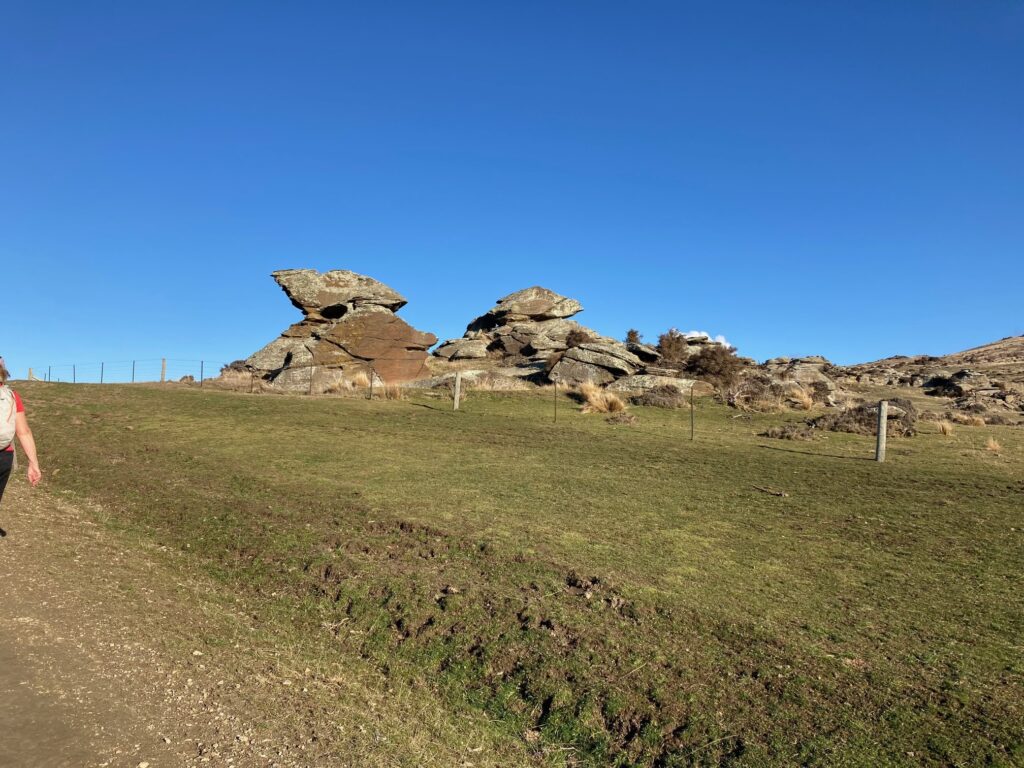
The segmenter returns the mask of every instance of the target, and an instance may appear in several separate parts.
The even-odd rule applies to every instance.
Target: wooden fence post
[[[875,461],[884,463],[886,451],[887,423],[887,416],[888,404],[886,400],[881,400],[878,406],[878,418],[877,435],[876,452]]]
[[[314,391],[314,384],[315,366],[311,365],[310,368],[310,375],[308,391],[308,395],[313,395]]]
[[[161,371],[161,380],[160,378],[161,383],[166,383],[167,362],[166,358],[162,358]]]
[[[52,382],[52,366],[48,366],[47,371],[47,380],[48,382]]]
[[[695,436],[695,420],[694,397],[694,385],[691,385],[690,394],[690,440],[693,441]]]
[[[457,371],[455,375],[454,390],[454,406],[453,410],[459,410],[461,393],[462,375],[461,371]]]
[[[554,414],[553,423],[557,423],[557,415],[558,411],[557,407],[558,403],[558,379],[552,379],[554,387]]]
[[[73,383],[77,383],[77,377],[76,364],[72,364],[73,372]]]
[[[29,381],[33,380],[33,369],[30,367],[28,370],[28,379]]]
[[[204,375],[204,361],[201,361],[200,372],[200,378],[199,383],[201,389],[203,385]]]

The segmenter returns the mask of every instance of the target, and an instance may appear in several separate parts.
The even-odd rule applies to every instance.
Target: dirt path
[[[3,500],[2,523],[8,534],[0,542],[0,731],[3,735],[0,766],[12,768],[110,766],[175,766],[207,763],[269,765],[268,757],[254,755],[250,745],[238,739],[222,746],[224,728],[209,723],[229,723],[244,736],[217,697],[196,683],[200,657],[175,658],[158,639],[168,629],[162,623],[180,620],[176,596],[139,585],[161,581],[142,578],[156,566],[142,553],[125,551],[75,507],[13,482]]]
[[[528,763],[522,755],[497,749],[482,719],[451,718],[422,691],[412,694],[352,659],[327,654],[309,670],[308,658],[292,647],[294,636],[278,634],[237,597],[182,564],[183,555],[151,542],[138,542],[94,521],[107,519],[106,511],[39,489],[32,491],[20,478],[7,488],[0,511],[0,526],[9,534],[0,540],[0,768],[169,768],[173,766],[228,766],[232,768],[370,768],[400,766],[514,766]]]

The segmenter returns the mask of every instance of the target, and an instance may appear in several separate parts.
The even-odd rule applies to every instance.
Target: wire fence
[[[79,363],[53,364],[28,368],[28,380],[59,383],[93,383],[97,384],[193,381],[201,386],[205,380],[219,376],[221,371],[229,363],[222,361],[161,358]]]

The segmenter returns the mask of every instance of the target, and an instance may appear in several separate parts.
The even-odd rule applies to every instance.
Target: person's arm
[[[28,467],[27,476],[31,485],[35,486],[40,482],[42,475],[39,464],[33,435],[24,412],[18,412],[16,416],[16,436],[28,459]]]

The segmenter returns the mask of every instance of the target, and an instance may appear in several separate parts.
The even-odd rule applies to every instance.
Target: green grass
[[[637,408],[638,426],[609,426],[600,415],[582,416],[564,399],[555,425],[550,396],[472,393],[460,413],[425,393],[406,401],[264,397],[156,387],[23,385],[51,483],[114,508],[119,524],[194,555],[193,564],[221,578],[226,588],[266,597],[270,619],[337,635],[336,654],[360,656],[402,680],[427,683],[455,711],[484,710],[508,740],[529,739],[540,763],[589,765],[1024,765],[1024,601],[1020,573],[1024,544],[1024,430],[1003,427],[963,428],[944,438],[928,423],[917,438],[891,441],[887,464],[874,464],[872,439],[835,433],[808,444],[758,438],[757,433],[787,417],[734,418],[737,412],[700,402],[696,441],[689,441],[689,413]],[[983,450],[990,434],[1004,446],[999,456]],[[785,498],[765,494],[754,486],[785,491]]]

